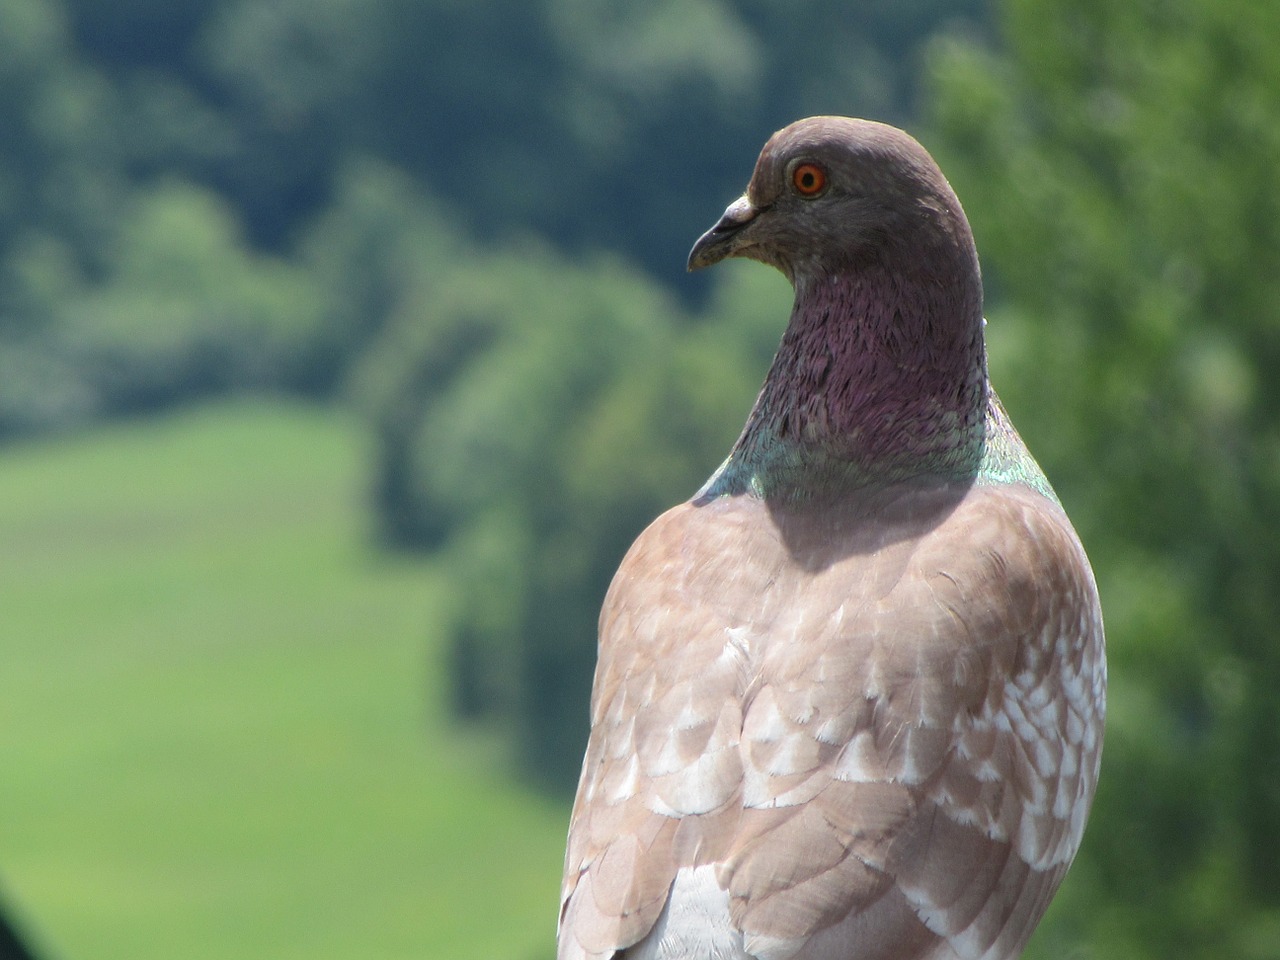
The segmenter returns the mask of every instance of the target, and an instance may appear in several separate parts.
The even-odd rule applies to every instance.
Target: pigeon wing
[[[591,737],[570,831],[561,914],[560,957],[608,957],[634,945],[633,955],[659,958],[691,955],[807,960],[925,958],[1017,956],[1077,849],[1096,778],[1101,732],[1102,632],[1092,575],[1072,529],[1057,504],[1022,488],[971,487],[963,490],[893,492],[871,502],[778,509],[746,496],[674,508],[643,533],[621,566],[602,613]]]

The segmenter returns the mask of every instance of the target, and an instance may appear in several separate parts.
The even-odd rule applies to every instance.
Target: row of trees
[[[125,0],[3,0],[0,4],[0,120],[7,144],[0,165],[0,434],[43,429],[229,389],[276,387],[330,394],[393,309],[380,247],[354,250],[343,219],[378,215],[351,207],[366,196],[358,182],[378,165],[403,176],[404,200],[448,205],[451,217],[434,208],[432,229],[448,237],[447,221],[466,222],[468,237],[488,242],[528,229],[574,255],[603,247],[668,276],[696,220],[743,180],[742,163],[761,135],[805,107],[846,108],[850,88],[860,90],[865,110],[904,117],[916,77],[908,54],[943,16],[964,15],[978,0],[870,4],[852,18],[833,0],[811,4],[802,17],[762,0],[689,0],[638,7],[616,0],[479,0],[463,5],[436,0]],[[449,258],[412,263],[416,274],[453,269]],[[712,202],[689,202],[705,190]]]

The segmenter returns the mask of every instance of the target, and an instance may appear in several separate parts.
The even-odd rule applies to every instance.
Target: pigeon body
[[[1018,956],[1077,851],[1098,776],[1104,711],[1105,669],[1101,614],[1090,566],[1069,521],[986,381],[980,269],[960,203],[925,150],[900,130],[865,121],[819,116],[786,127],[766,143],[747,191],[693,247],[691,269],[739,255],[777,266],[796,288],[793,314],[755,406],[727,460],[692,500],[658,517],[626,555],[604,602],[587,752],[569,833],[558,937],[560,960],[1004,960]]]

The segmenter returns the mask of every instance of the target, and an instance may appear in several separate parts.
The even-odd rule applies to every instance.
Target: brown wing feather
[[[676,508],[654,522],[625,558],[604,606],[589,750],[573,814],[562,902],[561,957],[607,957],[642,940],[653,928],[680,867],[713,864],[748,953],[769,960],[845,958],[852,943],[875,958],[1013,957],[1022,947],[1075,853],[1096,779],[1101,725],[1102,633],[1092,576],[1074,534],[1058,507],[1033,493],[981,488],[896,492],[875,503],[810,505],[785,511],[745,497]]]

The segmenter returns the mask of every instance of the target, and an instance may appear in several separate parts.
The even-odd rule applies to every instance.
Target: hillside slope
[[[441,659],[432,639],[449,608],[429,565],[380,556],[366,545],[357,431],[339,417],[298,406],[224,405],[0,452],[0,759],[0,881],[45,955],[66,960],[206,958],[532,958],[549,956],[565,810],[503,780],[494,744],[449,727],[440,708]]]

